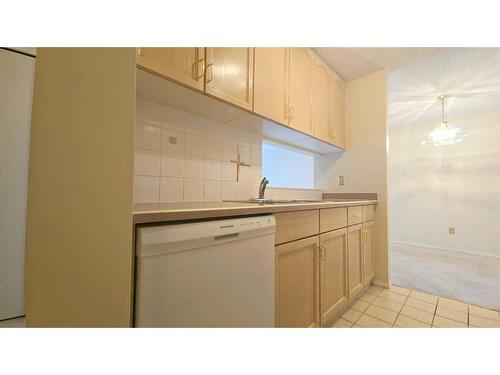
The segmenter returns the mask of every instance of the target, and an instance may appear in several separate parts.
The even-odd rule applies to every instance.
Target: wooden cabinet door
[[[314,136],[328,143],[332,143],[333,129],[333,111],[332,90],[331,85],[333,84],[332,73],[331,69],[316,56],[315,55],[314,76]]]
[[[309,135],[313,135],[313,90],[314,54],[309,48],[290,48],[290,60],[289,67],[290,71],[289,88],[289,126],[301,131]]]
[[[282,124],[288,125],[287,89],[288,85],[288,48],[255,48],[254,75],[254,112]]]
[[[355,225],[347,228],[348,238],[348,282],[349,298],[350,300],[355,299],[362,290],[363,286],[363,281],[362,262],[363,256],[362,225]]]
[[[348,304],[347,269],[347,230],[346,228],[326,233],[320,236],[320,303],[321,327],[330,327],[335,321],[344,311]]]
[[[206,48],[206,63],[205,86],[205,91],[210,94],[223,100],[248,110],[252,110],[253,104],[253,80],[254,48]]]
[[[276,255],[275,289],[276,294],[275,301],[276,327],[314,327],[319,326],[320,322],[319,317],[319,236],[312,237],[280,245],[275,247]]]
[[[345,92],[344,83],[342,79],[333,73],[331,76],[331,80],[330,89],[331,95],[330,102],[333,103],[332,114],[332,124],[333,128],[332,139],[332,143],[337,146],[341,148],[345,148]]]
[[[374,221],[369,221],[364,223],[363,224],[363,282],[365,285],[370,283],[374,276]]]
[[[138,65],[144,70],[163,76],[199,90],[203,90],[204,78],[204,48],[139,48],[138,53]]]

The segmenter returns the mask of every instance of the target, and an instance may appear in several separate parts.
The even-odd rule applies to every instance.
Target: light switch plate
[[[338,179],[338,185],[340,186],[344,186],[345,181],[344,176],[339,176]]]
[[[449,234],[455,234],[455,228],[453,227],[449,227],[448,231],[449,229]]]

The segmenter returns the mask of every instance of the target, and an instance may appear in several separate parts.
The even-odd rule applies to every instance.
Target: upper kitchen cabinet
[[[332,94],[334,91],[332,87],[334,83],[332,79],[333,75],[331,70],[322,60],[315,56],[314,75],[314,136],[328,143],[332,143],[333,139],[333,107]]]
[[[254,114],[249,118],[256,128],[270,138],[322,154],[339,151],[344,148],[345,105],[343,80],[309,48],[237,48],[138,48],[137,68],[156,75],[161,84],[145,78],[145,84],[138,89],[143,94],[151,94],[155,101],[165,101],[184,110],[188,110],[212,119],[227,118],[225,112],[232,113],[231,118],[244,117],[245,113],[236,111],[233,107]],[[178,84],[198,92],[192,100],[187,99],[189,94],[176,95],[183,90]],[[167,84],[168,89],[158,87]],[[233,117],[236,112],[240,116]]]
[[[317,138],[341,148],[345,147],[344,139],[345,119],[345,100],[344,83],[342,79],[336,75],[334,71],[322,61],[319,57],[315,56],[314,75],[314,136]]]
[[[330,88],[330,101],[333,105],[332,119],[333,123],[332,138],[332,143],[336,146],[345,149],[345,88],[343,80],[334,73],[332,73],[330,77],[331,81]]]
[[[290,48],[290,61],[289,66],[290,70],[289,89],[289,126],[310,135],[313,135],[313,113],[314,59],[314,54],[309,48]]]
[[[245,109],[252,110],[253,104],[253,90],[254,48],[206,48],[205,92],[216,97]]]
[[[201,91],[202,91],[204,83],[204,48],[139,48],[138,53],[138,65],[144,70],[161,75],[165,77]]]
[[[288,64],[289,60],[288,53],[289,48],[255,48],[254,85],[254,112],[282,124],[288,125],[287,89],[288,85]]]

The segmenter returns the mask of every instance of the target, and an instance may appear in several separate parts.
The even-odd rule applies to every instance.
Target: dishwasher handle
[[[239,237],[240,233],[238,232],[234,233],[233,233],[222,235],[214,236],[214,240],[223,240],[232,238],[236,238]]]

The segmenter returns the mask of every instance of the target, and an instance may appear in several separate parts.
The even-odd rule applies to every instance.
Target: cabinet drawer
[[[274,214],[276,222],[275,245],[307,237],[314,235],[319,233],[319,210],[309,210],[305,211],[283,212]]]
[[[351,207],[348,207],[348,226],[362,223],[362,206],[355,206]]]
[[[363,206],[362,209],[363,222],[374,220],[374,205],[365,205],[367,206]]]
[[[322,233],[342,228],[347,226],[347,207],[340,207],[336,208],[320,209],[320,232]]]

